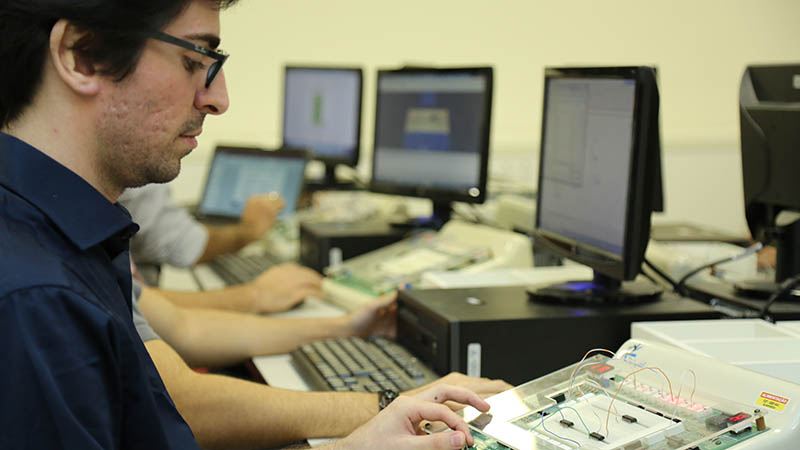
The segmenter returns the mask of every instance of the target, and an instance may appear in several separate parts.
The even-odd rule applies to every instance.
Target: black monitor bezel
[[[284,158],[295,159],[304,161],[304,170],[306,164],[309,159],[309,152],[304,149],[293,149],[289,148],[269,149],[261,147],[228,145],[223,144],[216,146],[204,182],[204,186],[202,195],[195,211],[197,219],[206,220],[234,221],[239,219],[239,216],[220,214],[205,213],[200,208],[205,203],[209,188],[209,182],[217,155],[223,153],[241,155],[251,155],[264,158]],[[304,177],[299,177],[300,190],[301,194],[304,182]]]
[[[797,187],[800,183],[794,174],[798,157],[795,151],[800,140],[793,125],[800,116],[800,87],[797,83],[800,76],[800,63],[748,65],[742,76],[739,95],[740,143],[745,218],[753,239],[776,247],[775,282],[781,282],[800,273],[800,221],[792,221],[792,215],[779,220],[779,216],[785,211],[800,212],[800,197],[797,193]],[[766,289],[762,294],[770,295],[777,291],[777,284]],[[748,289],[744,295],[751,295]]]
[[[281,142],[286,146],[285,140],[287,123],[286,122],[288,104],[287,99],[288,92],[287,83],[289,71],[294,70],[300,70],[326,72],[343,71],[354,73],[358,75],[358,97],[357,102],[358,106],[357,111],[358,111],[356,123],[356,144],[350,157],[344,158],[319,155],[315,153],[313,149],[308,149],[310,157],[310,159],[324,163],[326,165],[334,166],[340,164],[352,167],[356,167],[359,161],[361,150],[361,142],[363,107],[363,95],[364,77],[363,68],[358,66],[318,65],[292,64],[288,64],[284,66],[283,75],[283,111],[281,133],[282,131]]]
[[[427,198],[440,203],[448,202],[483,203],[487,197],[488,164],[491,128],[491,119],[493,91],[493,66],[481,66],[479,67],[453,67],[443,68],[421,67],[406,67],[398,69],[379,69],[377,73],[376,84],[375,115],[375,129],[373,141],[372,173],[373,177],[369,185],[369,191],[380,193]],[[479,192],[477,196],[470,195],[469,190],[458,190],[432,186],[420,186],[402,185],[386,182],[377,182],[374,178],[376,160],[375,153],[380,136],[377,124],[380,123],[380,85],[383,76],[396,74],[458,74],[479,75],[485,78],[487,82],[487,89],[484,104],[484,114],[486,118],[482,127],[480,141],[480,168],[478,187]]]
[[[533,237],[538,246],[558,255],[589,266],[599,273],[620,281],[633,280],[640,272],[649,236],[654,199],[660,195],[660,187],[651,186],[656,182],[647,182],[648,177],[656,177],[656,169],[660,172],[660,135],[658,127],[658,90],[654,68],[642,66],[621,67],[574,67],[546,68],[543,96],[542,124],[540,148],[539,177],[541,181],[544,164],[544,152],[546,136],[546,121],[548,80],[556,78],[593,78],[630,79],[636,82],[634,102],[633,135],[628,178],[629,182],[626,203],[624,239],[622,252],[618,255],[585,243],[539,228],[541,210],[537,207]],[[537,204],[541,204],[542,186],[540,182],[537,191]],[[656,154],[651,156],[648,151],[636,151],[637,147],[647,149],[653,147]],[[635,212],[647,210],[646,215]]]

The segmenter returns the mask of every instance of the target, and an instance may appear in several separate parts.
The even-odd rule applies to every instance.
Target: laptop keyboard
[[[269,256],[265,254],[248,255],[230,254],[226,254],[218,257],[207,264],[226,284],[231,285],[245,283],[251,281],[263,272],[276,264],[274,260]]]
[[[291,354],[294,365],[314,390],[369,392],[376,392],[386,389],[390,389],[400,392],[409,390],[436,380],[439,376],[397,343],[381,337],[372,336],[367,340],[355,337],[324,340],[305,345],[295,350]]]

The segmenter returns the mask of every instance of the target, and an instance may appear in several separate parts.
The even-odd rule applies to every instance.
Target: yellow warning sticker
[[[769,409],[779,412],[782,412],[786,405],[789,403],[790,399],[786,398],[776,395],[765,392],[762,392],[756,402],[756,405],[762,406]]]

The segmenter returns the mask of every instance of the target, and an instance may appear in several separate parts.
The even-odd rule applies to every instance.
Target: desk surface
[[[737,295],[733,283],[721,281],[700,281],[687,283],[687,287],[693,297],[722,308],[727,314],[736,317],[757,317],[761,309],[765,305],[765,300]],[[800,320],[800,303],[783,301],[776,301],[770,308],[770,314],[777,320]]]

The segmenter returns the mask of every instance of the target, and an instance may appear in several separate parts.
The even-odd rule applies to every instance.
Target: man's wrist
[[[385,389],[378,392],[378,406],[379,411],[384,409],[400,395],[397,391],[390,389]]]

